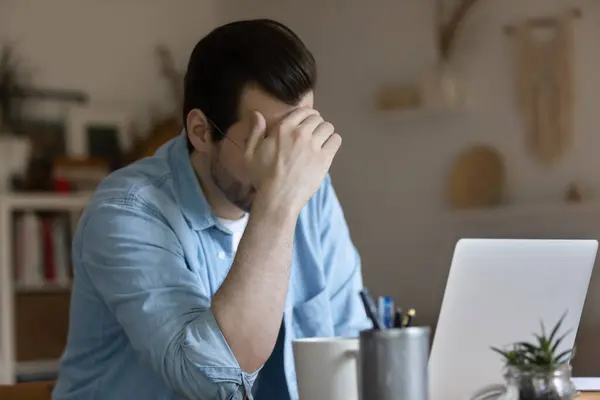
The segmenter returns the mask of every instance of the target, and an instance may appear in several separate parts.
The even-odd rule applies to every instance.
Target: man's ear
[[[192,109],[187,115],[186,121],[187,135],[194,148],[201,153],[207,153],[211,145],[211,135],[212,127],[208,121],[208,120],[202,111],[198,109]]]

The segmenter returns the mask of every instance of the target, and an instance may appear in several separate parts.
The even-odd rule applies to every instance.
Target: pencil
[[[407,314],[404,319],[404,327],[410,327],[414,318],[415,314],[416,316],[416,311],[413,309],[409,309],[411,310],[408,310]]]
[[[379,322],[376,310],[376,307],[373,300],[370,295],[367,289],[363,289],[359,294],[363,303],[366,313],[368,317],[371,321],[374,329],[378,330],[382,327]]]
[[[403,322],[403,312],[401,308],[397,308],[395,314],[394,321],[394,325],[393,323],[394,328],[402,328]]]

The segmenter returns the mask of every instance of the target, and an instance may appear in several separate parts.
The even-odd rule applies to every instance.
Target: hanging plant
[[[19,80],[18,63],[14,54],[14,50],[11,45],[5,44],[0,49],[0,133],[4,132],[13,128],[19,117],[19,99],[15,98],[14,94],[16,93],[19,86]]]
[[[438,32],[438,42],[441,61],[448,62],[451,56],[459,29],[461,24],[469,13],[479,0],[461,0],[453,9],[450,16],[447,21],[439,21]],[[440,0],[437,4],[438,12],[442,14],[444,0]]]

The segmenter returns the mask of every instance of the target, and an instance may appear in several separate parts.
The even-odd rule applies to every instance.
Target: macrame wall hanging
[[[566,154],[572,143],[574,132],[574,79],[573,75],[574,43],[573,25],[575,19],[581,16],[580,10],[570,10],[556,17],[548,18],[529,19],[506,29],[513,41],[515,66],[516,102],[525,127],[527,149],[537,162],[547,166],[554,165]]]

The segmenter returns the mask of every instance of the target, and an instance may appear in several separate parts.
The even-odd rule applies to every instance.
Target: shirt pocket
[[[323,290],[311,298],[301,303],[294,305],[292,313],[292,325],[294,338],[317,337],[329,337],[334,335],[334,329],[332,316],[331,312],[330,301],[327,290]]]

